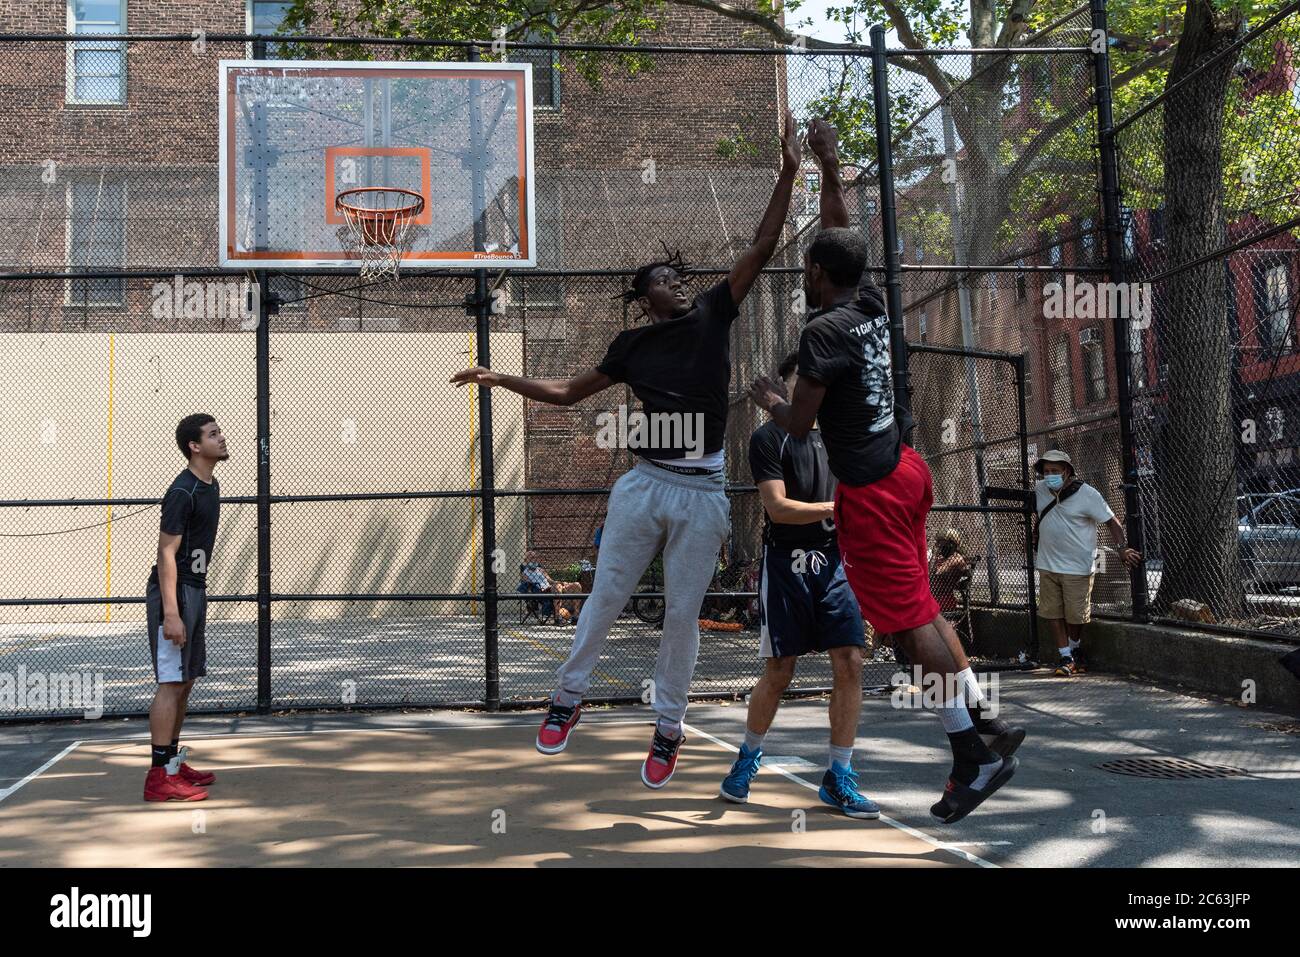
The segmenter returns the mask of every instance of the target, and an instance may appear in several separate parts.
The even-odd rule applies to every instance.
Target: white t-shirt
[[[1055,505],[1039,526],[1039,542],[1035,560],[1037,568],[1061,574],[1092,575],[1094,567],[1094,557],[1097,546],[1097,526],[1113,519],[1114,514],[1101,494],[1092,486],[1084,484],[1076,493]],[[1039,514],[1055,497],[1044,481],[1039,479],[1035,486]]]

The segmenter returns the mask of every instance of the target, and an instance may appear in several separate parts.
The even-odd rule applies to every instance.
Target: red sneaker
[[[179,774],[169,775],[164,767],[153,767],[148,771],[144,789],[144,800],[149,802],[182,801],[201,801],[208,797],[207,791],[182,779]]]
[[[179,765],[177,774],[187,782],[198,787],[207,787],[213,784],[216,778],[215,774],[196,770],[186,763],[185,764],[191,750],[187,747],[182,746],[178,752]]]
[[[657,722],[650,750],[641,768],[641,779],[648,788],[659,789],[666,785],[674,773],[680,746],[685,740],[684,732],[675,738],[670,738],[660,733]]]
[[[570,733],[579,721],[582,709],[581,703],[570,707],[562,707],[552,700],[548,713],[539,730],[536,741],[537,750],[544,754],[556,754],[565,750]]]

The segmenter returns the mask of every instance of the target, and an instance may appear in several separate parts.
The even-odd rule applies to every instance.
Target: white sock
[[[964,689],[967,702],[974,708],[985,700],[982,690],[972,668],[968,667],[956,675],[958,692],[961,693]]]
[[[765,733],[761,734],[753,732],[746,728],[743,745],[746,751],[752,753],[761,748],[765,738]]]
[[[964,697],[959,697],[951,701],[945,702],[944,706],[936,709],[946,733],[951,734],[974,728],[974,724],[969,711],[966,706]]]
[[[1081,644],[1081,639],[1068,638],[1069,647],[1072,651],[1078,648]]]
[[[975,779],[971,782],[970,787],[976,790],[983,790],[988,784],[991,779],[1002,767],[1003,761],[1000,757],[995,756],[995,760],[988,764],[983,764],[979,766],[979,770]]]
[[[1060,657],[1065,658],[1072,657],[1072,647],[1068,645],[1058,649]]]
[[[853,747],[837,747],[832,744],[829,749],[829,754],[828,769],[833,769],[834,765],[838,764],[843,768],[847,769],[851,768],[851,763],[853,751]]]
[[[657,723],[657,731],[670,739],[676,739],[681,735],[682,727],[680,722],[671,722],[667,719],[660,717]]]

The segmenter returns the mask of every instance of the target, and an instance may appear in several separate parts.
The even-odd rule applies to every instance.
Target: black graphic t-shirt
[[[219,484],[214,476],[212,483],[205,483],[187,468],[172,482],[164,496],[160,528],[163,533],[181,536],[176,555],[178,581],[206,588],[206,574],[211,560],[219,519]],[[150,582],[159,582],[156,563],[151,570]]]
[[[766,481],[779,480],[784,481],[787,498],[802,502],[827,502],[833,500],[836,481],[828,465],[826,450],[819,431],[813,428],[803,439],[794,438],[774,422],[768,422],[752,434],[749,447],[749,462],[753,480],[756,484]],[[826,549],[836,546],[836,537],[831,519],[809,524],[786,524],[773,522],[765,510],[763,542],[783,548]]]
[[[831,469],[841,483],[857,486],[869,484],[889,475],[900,461],[902,438],[913,426],[905,395],[895,390],[891,362],[889,320],[881,293],[864,276],[857,299],[812,314],[800,337],[798,373],[827,387],[818,418]]]
[[[676,460],[698,452],[705,455],[722,450],[727,416],[730,378],[730,325],[739,313],[726,278],[696,297],[689,311],[676,319],[625,330],[614,339],[596,370],[617,382],[627,383],[641,402],[644,413],[701,414],[703,421],[702,449],[697,435],[687,436],[685,428],[695,428],[694,422],[676,431],[676,443],[666,446],[632,449],[638,454],[651,459]]]

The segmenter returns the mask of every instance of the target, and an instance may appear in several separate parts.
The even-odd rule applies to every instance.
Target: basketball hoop
[[[411,240],[417,231],[416,219],[425,209],[425,199],[420,193],[406,189],[391,187],[359,187],[337,193],[335,208],[344,218],[346,226],[338,231],[347,252],[361,260],[360,274],[363,279],[397,277],[402,257],[411,247]]]

